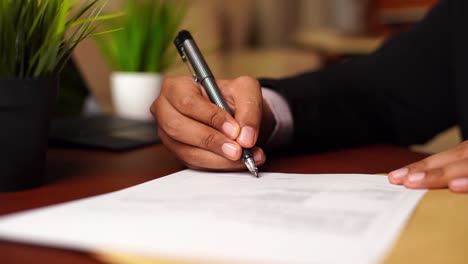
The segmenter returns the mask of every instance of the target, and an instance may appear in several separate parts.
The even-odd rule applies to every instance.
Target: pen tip
[[[253,159],[254,158],[249,158],[244,160],[245,164],[248,169],[252,174],[254,176],[258,178],[259,178],[258,168],[257,167]]]

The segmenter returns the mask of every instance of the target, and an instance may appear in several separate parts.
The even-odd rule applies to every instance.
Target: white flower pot
[[[146,121],[153,120],[150,110],[150,107],[159,94],[163,77],[159,74],[147,73],[115,72],[111,74],[111,91],[113,104],[115,112],[118,116],[136,120],[141,120]]]

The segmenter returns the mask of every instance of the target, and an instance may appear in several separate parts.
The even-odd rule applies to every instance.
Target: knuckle
[[[230,85],[233,81],[234,80],[224,79],[218,79],[216,80],[218,84],[220,89],[226,88],[225,87]]]
[[[220,127],[224,120],[224,113],[221,109],[217,109],[210,114],[208,122],[208,125],[214,128]]]
[[[449,173],[447,168],[445,167],[442,167],[438,168],[432,169],[426,172],[427,173],[426,178],[426,182],[432,184],[437,184],[441,182],[439,181],[444,181],[444,177]]]
[[[449,174],[449,169],[447,167],[443,166],[443,167],[438,168],[436,171],[435,175],[439,178],[441,178]]]
[[[236,80],[238,83],[245,87],[260,87],[259,81],[256,79],[250,76],[241,76],[236,79]]]
[[[173,77],[165,77],[162,82],[161,89],[161,93],[164,94],[168,88],[169,90],[170,88],[170,87],[173,81]]]
[[[236,106],[236,103],[233,97],[229,96],[230,97],[226,97],[225,100],[228,105],[231,109],[232,110],[234,110]]]
[[[207,134],[209,135],[204,136],[202,139],[201,145],[207,148],[208,148],[212,147],[215,141],[215,135],[211,134]]]
[[[425,159],[411,164],[406,167],[409,169],[410,173],[420,171],[427,167],[427,160]]]
[[[421,160],[420,162],[416,163],[416,168],[424,169],[424,168],[428,167],[429,163],[428,165],[428,160],[426,159]]]
[[[192,112],[194,107],[194,101],[192,96],[184,96],[180,99],[179,104],[179,109],[184,112]]]
[[[191,77],[187,76],[183,75],[185,76],[165,77],[163,80],[161,86],[161,90],[160,94],[165,95],[163,94],[168,94],[174,92],[178,88],[185,87],[185,83],[186,84],[191,82]]]
[[[183,128],[183,126],[182,122],[178,119],[173,119],[166,122],[164,122],[161,124],[166,133],[170,136],[173,137],[177,136]]]

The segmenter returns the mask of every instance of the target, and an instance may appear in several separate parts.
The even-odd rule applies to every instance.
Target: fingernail
[[[241,129],[241,132],[239,138],[239,143],[243,144],[241,145],[251,146],[254,144],[254,140],[255,130],[251,127],[246,126]]]
[[[411,183],[417,183],[423,181],[425,177],[426,173],[422,172],[418,172],[410,174],[408,176],[408,181]]]
[[[395,179],[400,179],[404,177],[408,174],[409,169],[407,168],[400,168],[400,169],[393,171],[389,173],[389,176]]]
[[[449,186],[452,188],[461,189],[467,189],[468,187],[468,178],[458,178],[460,179],[455,179],[449,182]]]
[[[236,136],[236,126],[229,122],[226,122],[222,125],[222,129],[224,133],[232,138],[235,138]]]
[[[235,158],[237,156],[238,148],[233,144],[229,143],[225,143],[222,145],[222,149],[223,153],[230,157]]]

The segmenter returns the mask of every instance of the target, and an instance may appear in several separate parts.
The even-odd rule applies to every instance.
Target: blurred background
[[[372,52],[387,38],[393,34],[406,29],[424,17],[437,0],[239,0],[233,1],[211,0],[186,0],[187,10],[182,27],[191,31],[205,55],[215,75],[219,78],[231,78],[242,75],[281,77],[313,69],[317,69],[331,63],[336,63],[346,58],[363,55]],[[74,58],[85,80],[101,110],[105,112],[113,112],[109,84],[109,76],[111,71],[93,40],[87,40],[75,50]],[[444,150],[460,141],[458,130],[454,128],[429,144],[414,147],[419,150],[430,152]],[[177,59],[175,64],[162,74],[167,75],[188,74],[185,66]],[[108,1],[108,11],[119,10],[123,0]]]

